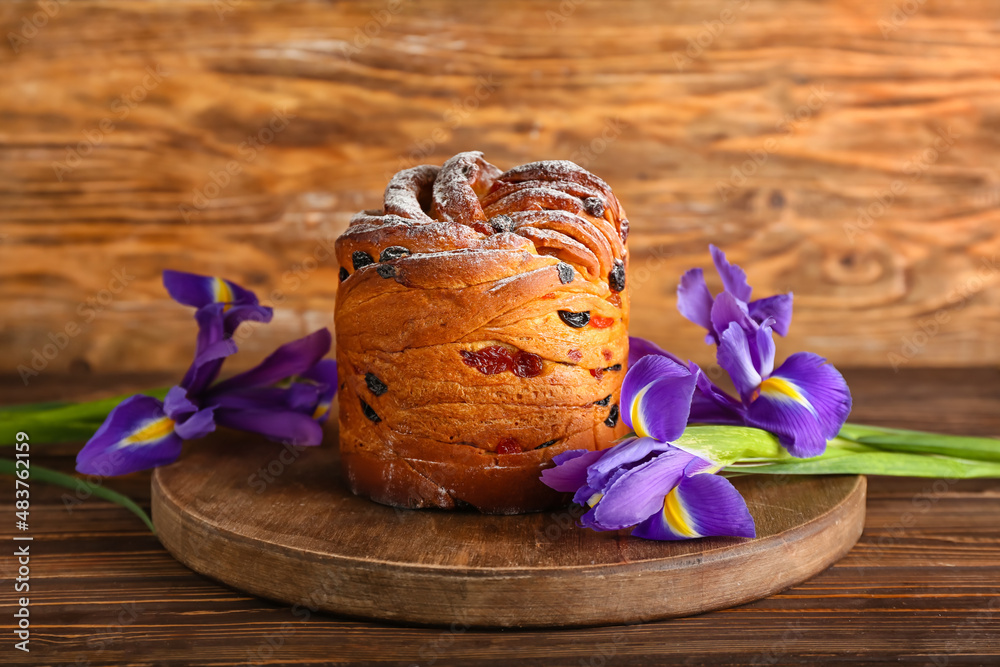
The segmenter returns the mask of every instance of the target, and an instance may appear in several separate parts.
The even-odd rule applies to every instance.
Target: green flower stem
[[[78,492],[84,492],[87,496],[92,495],[118,504],[128,509],[141,519],[155,535],[155,528],[150,518],[142,508],[129,498],[119,493],[80,478],[32,464],[30,468],[30,479],[58,485]],[[0,474],[16,476],[15,461],[7,459],[0,459]]]

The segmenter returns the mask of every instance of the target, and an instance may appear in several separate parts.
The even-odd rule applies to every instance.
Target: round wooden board
[[[818,573],[842,557],[860,537],[865,516],[865,477],[742,477],[733,481],[744,495],[757,525],[758,539],[715,538],[681,542],[649,542],[620,533],[598,533],[575,526],[579,508],[516,516],[488,516],[475,513],[392,509],[352,495],[339,478],[335,431],[331,426],[325,446],[296,450],[240,434],[221,433],[188,447],[179,462],[157,469],[152,480],[152,514],[161,542],[179,561],[196,571],[254,595],[345,615],[417,624],[510,627],[624,624],[692,614],[745,603],[781,591]]]

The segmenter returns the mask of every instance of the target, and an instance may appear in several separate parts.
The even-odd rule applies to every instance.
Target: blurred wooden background
[[[503,169],[537,159],[571,158],[611,182],[631,218],[633,330],[703,363],[712,360],[697,331],[674,311],[676,280],[688,266],[709,265],[707,245],[714,241],[747,269],[758,295],[793,289],[797,306],[791,334],[778,355],[811,348],[843,366],[956,366],[1000,363],[1000,11],[996,2],[692,0],[680,3],[565,0],[561,3],[384,0],[373,2],[292,4],[220,0],[212,2],[2,3],[0,11],[0,367],[5,374],[33,364],[43,372],[174,371],[187,365],[194,342],[190,311],[167,300],[158,278],[165,267],[222,275],[245,284],[279,307],[275,323],[248,336],[236,366],[245,366],[281,342],[331,323],[338,271],[325,250],[357,209],[378,206],[387,177],[401,167],[440,162],[457,151],[479,149]]]

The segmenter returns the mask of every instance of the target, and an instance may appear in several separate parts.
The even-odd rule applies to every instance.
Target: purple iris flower
[[[707,329],[706,342],[717,344],[730,321],[731,309],[736,307],[758,324],[773,317],[772,330],[782,336],[786,335],[791,321],[792,311],[792,293],[751,301],[752,288],[748,284],[745,272],[738,266],[729,263],[724,252],[710,244],[710,249],[716,269],[722,279],[724,290],[720,295],[729,295],[721,304],[718,297],[713,297],[708,288],[701,268],[690,269],[682,276],[678,290],[678,309],[685,318]]]
[[[689,419],[691,423],[750,426],[773,432],[793,457],[808,458],[822,454],[828,441],[837,435],[850,413],[852,402],[848,386],[840,373],[822,357],[806,352],[795,353],[776,369],[773,332],[786,333],[791,316],[791,294],[746,304],[751,292],[743,269],[728,263],[724,254],[713,246],[711,254],[727,289],[712,300],[707,312],[704,299],[696,310],[690,305],[699,300],[692,298],[691,279],[686,289],[683,278],[678,293],[679,309],[693,321],[689,313],[708,314],[709,339],[718,342],[717,362],[730,376],[739,395],[739,401],[724,392],[693,364],[689,366],[696,377],[697,387],[693,395]],[[630,365],[646,355],[663,356],[675,362],[680,360],[648,341],[631,337]],[[684,278],[702,275],[689,270]]]
[[[322,441],[322,423],[327,419],[331,402],[337,388],[337,362],[323,359],[331,347],[331,335],[325,328],[279,348],[253,369],[216,383],[224,359],[238,351],[232,336],[241,323],[248,321],[270,322],[273,309],[260,305],[255,295],[241,286],[223,279],[165,270],[163,280],[168,293],[179,303],[196,308],[195,317],[198,327],[195,357],[180,384],[171,388],[163,401],[144,395],[132,396],[116,406],[77,456],[78,472],[111,476],[147,469],[175,461],[180,456],[182,441],[200,438],[222,426],[264,435],[270,439],[299,446],[316,445]]]
[[[669,356],[650,353],[630,368],[622,388],[622,418],[638,435],[607,449],[598,451],[576,450],[554,456],[555,467],[542,472],[542,481],[555,490],[574,493],[574,502],[591,508],[581,517],[581,524],[596,530],[616,530],[632,527],[631,535],[648,539],[675,540],[719,535],[755,537],[755,525],[742,497],[729,481],[714,474],[720,466],[670,444],[681,436],[688,422],[688,408],[696,388],[697,371]]]

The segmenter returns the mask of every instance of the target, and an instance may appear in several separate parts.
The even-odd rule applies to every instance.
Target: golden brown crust
[[[625,289],[628,220],[606,182],[564,160],[533,163],[502,173],[475,151],[450,158],[442,167],[424,166],[399,172],[387,185],[383,210],[358,213],[335,246],[342,277],[336,308],[337,355],[340,371],[340,429],[343,469],[353,491],[389,505],[451,509],[470,505],[484,512],[513,513],[543,509],[567,501],[537,480],[554,455],[572,449],[605,448],[628,430],[618,417],[618,398],[627,360],[628,297]]]

